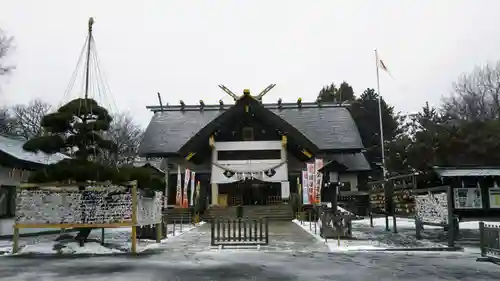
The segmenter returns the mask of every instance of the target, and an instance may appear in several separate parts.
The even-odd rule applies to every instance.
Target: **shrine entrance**
[[[219,185],[219,192],[227,197],[227,206],[250,205],[269,205],[281,203],[281,187],[280,183],[266,182],[252,179],[250,180],[244,180],[232,183],[222,184]]]

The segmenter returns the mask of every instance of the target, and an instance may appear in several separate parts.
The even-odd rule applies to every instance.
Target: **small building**
[[[235,205],[266,204],[270,199],[287,200],[290,194],[298,192],[298,180],[307,163],[319,158],[323,159],[324,163],[335,162],[340,164],[338,171],[332,170],[331,174],[339,180],[349,183],[350,189],[357,190],[359,172],[370,168],[362,152],[364,149],[358,129],[347,106],[331,104],[302,103],[300,99],[297,103],[285,103],[265,104],[248,93],[244,93],[234,104],[201,105],[147,106],[154,114],[145,132],[139,151],[140,156],[161,161],[168,174],[168,205],[175,204],[178,167],[183,175],[185,167],[196,172],[196,181],[200,183],[200,196],[208,198],[210,205]]]
[[[12,227],[15,208],[15,201],[16,187],[22,182],[28,179],[30,172],[45,165],[56,163],[68,157],[59,153],[53,155],[49,155],[42,153],[34,153],[25,151],[23,148],[25,141],[11,137],[0,135],[0,236],[8,235],[12,235]]]
[[[453,190],[453,205],[455,213],[462,219],[500,219],[500,167],[468,166],[455,166],[453,167],[434,167],[434,171],[441,178],[442,184],[451,186]]]

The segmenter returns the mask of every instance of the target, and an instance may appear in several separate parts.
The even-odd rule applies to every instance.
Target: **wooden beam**
[[[185,157],[185,161],[186,160],[188,161],[192,159],[192,157],[197,153],[193,152],[191,152]]]
[[[219,87],[220,88],[236,101],[237,100],[240,98],[226,87],[223,85],[218,85]]]
[[[312,154],[308,151],[304,149],[301,151],[306,157],[311,158],[312,158]]]
[[[214,137],[212,134],[209,138],[209,144],[212,149],[215,145],[215,142]]]
[[[260,100],[262,100],[262,97],[266,94],[276,86],[276,84],[271,84],[267,87],[256,96],[255,99]]]
[[[133,225],[133,221],[125,221],[127,222],[109,223],[88,224],[70,223],[59,224],[31,223],[18,223],[13,226],[19,229],[23,228],[27,229],[32,228],[55,228],[59,229],[80,228],[112,228],[129,227]]]
[[[285,135],[283,135],[281,141],[282,146],[285,147],[286,147],[287,143],[287,136]]]
[[[90,181],[88,182],[60,182],[38,183],[22,183],[20,184],[20,188],[30,188],[51,187],[62,187],[75,188],[75,187],[88,185],[94,188],[100,187],[109,188],[109,186],[112,186],[111,182],[94,182]],[[128,181],[130,182],[123,183],[122,186],[132,186],[137,184],[137,181]]]

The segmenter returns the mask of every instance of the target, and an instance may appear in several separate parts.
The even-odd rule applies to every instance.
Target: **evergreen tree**
[[[358,127],[366,151],[365,155],[371,165],[374,172],[372,175],[373,178],[378,178],[382,176],[380,166],[376,165],[382,163],[381,150],[380,129],[378,95],[374,89],[367,88],[352,104],[351,108],[351,113]],[[395,112],[392,106],[387,105],[385,101],[381,98],[382,117],[382,121],[384,136],[384,143],[387,144],[399,133],[399,128],[400,118]],[[388,148],[386,144],[385,149],[386,157],[388,154]]]
[[[114,169],[99,164],[92,161],[100,153],[105,150],[114,150],[116,146],[112,141],[107,140],[102,137],[104,131],[108,130],[112,119],[107,110],[99,105],[95,100],[78,98],[73,100],[62,106],[56,112],[45,115],[42,120],[41,125],[46,133],[42,136],[36,137],[26,142],[24,146],[25,150],[33,152],[43,151],[48,154],[61,153],[72,156],[72,158],[64,160],[56,164],[50,165],[36,172],[31,175],[30,181],[44,182],[70,180],[79,181],[93,180],[102,181],[107,180],[120,181],[121,179]]]
[[[317,102],[322,103],[338,103],[351,102],[355,100],[355,97],[353,89],[348,83],[344,81],[341,84],[339,88],[333,83],[328,86],[323,87],[320,91],[317,98]]]

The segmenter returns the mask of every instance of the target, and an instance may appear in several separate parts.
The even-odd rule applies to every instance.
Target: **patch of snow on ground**
[[[64,245],[66,246],[60,250],[60,253],[67,254],[106,254],[119,253],[123,253],[122,251],[115,249],[111,249],[103,246],[99,243],[93,242],[84,243],[86,244],[82,247],[80,247],[79,243],[75,242],[72,242]]]
[[[51,242],[50,244],[46,243],[39,243],[41,244],[26,245],[25,247],[21,248],[19,254],[53,254],[57,252],[53,250],[53,245]]]
[[[60,250],[54,250],[54,246],[60,243],[49,239],[40,239],[41,241],[34,241],[21,247],[19,254],[93,254],[97,255],[102,254],[106,254],[127,253],[131,246],[131,228],[114,228],[105,230],[105,243],[117,246],[112,248],[101,245],[99,242],[90,242],[85,243],[84,247],[80,247],[78,242],[74,242],[64,243]],[[204,224],[204,222],[195,225],[176,225],[175,228],[169,226],[167,237],[159,243],[153,240],[138,239],[137,248],[137,252],[143,252],[149,250],[162,249],[162,244],[172,242],[176,240],[171,238],[179,237],[195,228]],[[0,240],[0,254],[10,255],[12,251],[12,241],[6,240]],[[93,231],[88,239],[101,240],[101,231]]]
[[[415,220],[412,218],[404,218],[396,217],[396,223],[398,228],[402,228],[415,229]],[[460,229],[469,230],[479,230],[479,221],[466,221],[464,222],[460,222],[459,227]],[[385,227],[385,217],[378,217],[373,219],[374,227],[381,226]],[[353,223],[363,225],[370,226],[370,218],[366,218],[362,220],[353,221]],[[426,225],[425,228],[430,229],[438,229],[443,228],[438,226],[430,226]],[[392,229],[393,217],[389,215],[389,224]],[[497,222],[482,221],[488,224],[500,224]]]
[[[0,255],[7,254],[11,252],[12,250],[12,242],[7,240],[0,240]]]
[[[370,219],[356,220],[352,222],[352,239],[329,239],[326,241],[320,236],[319,223],[313,222],[302,222],[295,220],[293,221],[319,240],[324,241],[332,252],[343,251],[383,250],[399,249],[426,248],[442,248],[446,247],[445,243],[436,242],[424,239],[418,240],[416,239],[414,223],[414,219],[397,218],[398,234],[391,231],[385,231],[385,218],[374,218],[374,228],[370,227]],[[390,227],[392,230],[392,217],[389,218]],[[432,230],[432,227],[425,227]]]

